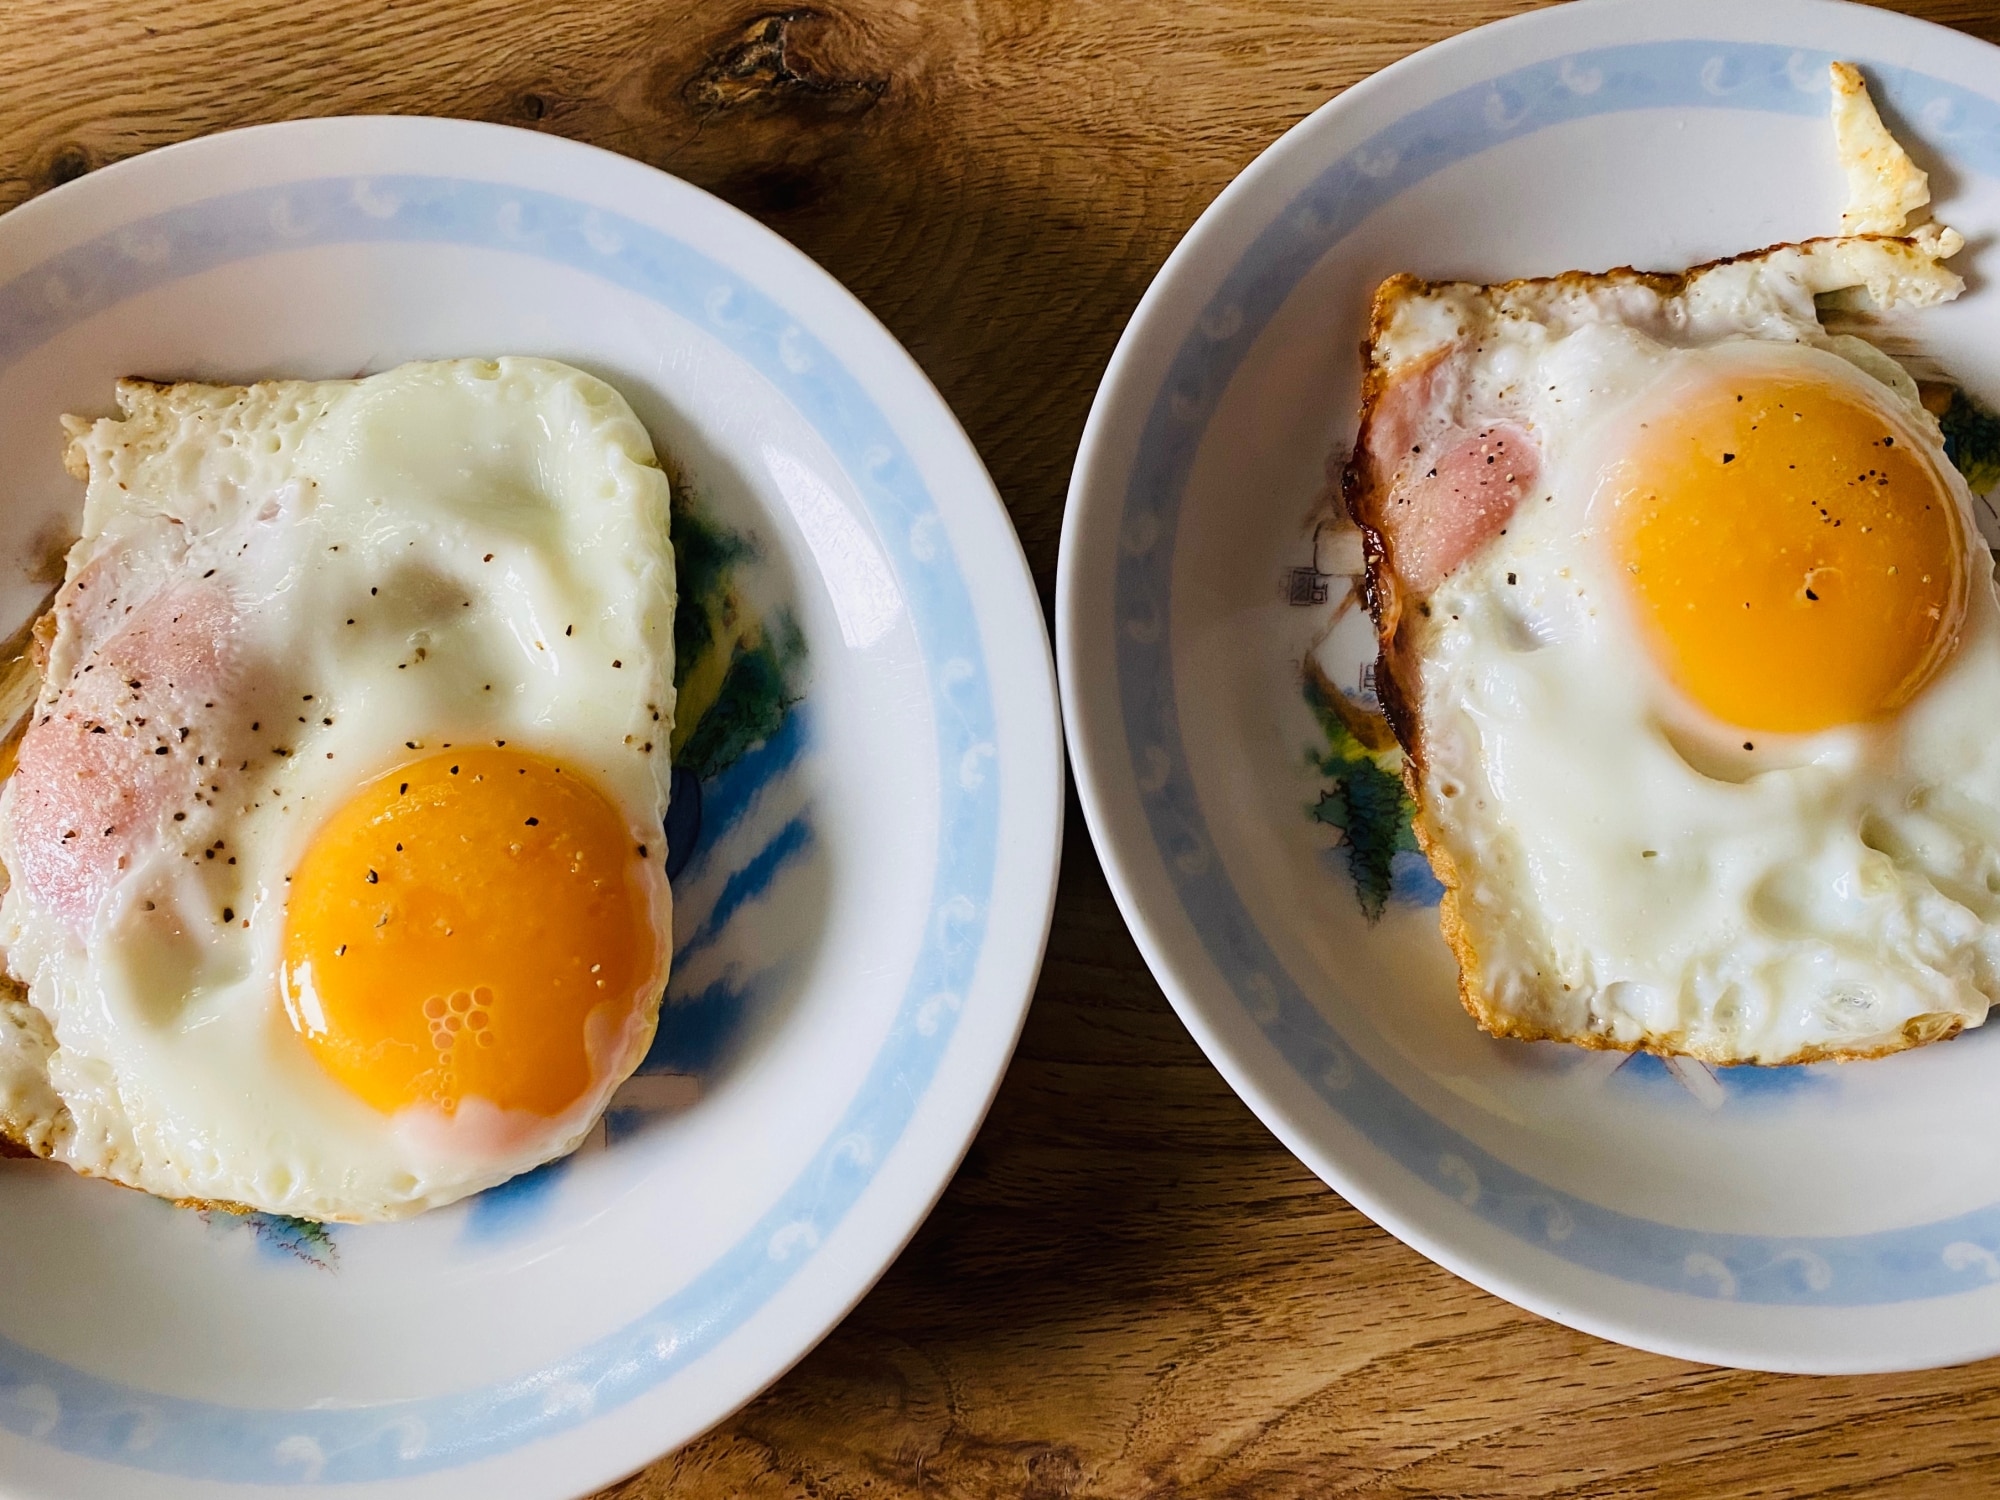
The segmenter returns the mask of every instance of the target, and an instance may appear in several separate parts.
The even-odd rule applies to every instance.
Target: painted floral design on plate
[[[1301,665],[1301,691],[1320,735],[1304,752],[1316,793],[1305,807],[1307,817],[1328,835],[1328,862],[1346,873],[1362,912],[1374,922],[1392,905],[1435,907],[1443,893],[1418,847],[1411,823],[1415,807],[1402,780],[1403,753],[1386,719],[1376,688],[1375,633],[1364,602],[1364,569],[1359,531],[1340,509],[1324,514],[1316,529],[1312,564],[1292,571],[1287,596],[1294,605],[1331,606]]]
[[[248,1232],[260,1253],[270,1259],[304,1264],[322,1271],[333,1271],[338,1263],[337,1227],[306,1219],[252,1211],[239,1212],[220,1208],[201,1208],[195,1213],[215,1234],[227,1236]]]

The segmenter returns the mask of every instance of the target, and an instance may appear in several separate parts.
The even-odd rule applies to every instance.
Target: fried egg
[[[675,597],[667,480],[627,402],[601,380],[548,360],[417,363],[362,380],[229,386],[120,384],[122,418],[72,423],[71,467],[89,476],[81,534],[44,632],[46,681],[0,804],[0,849],[10,880],[0,918],[8,965],[27,993],[0,1006],[0,1130],[76,1170],[159,1194],[319,1219],[390,1219],[456,1200],[573,1149],[649,1046],[670,961],[670,895],[664,872]]]
[[[1580,273],[1490,287],[1391,279],[1377,296],[1364,433],[1350,472],[1350,501],[1373,541],[1370,566],[1389,708],[1408,751],[1418,834],[1447,890],[1442,915],[1468,1009],[1493,1033],[1765,1063],[1877,1055],[1979,1026],[2000,994],[2000,650],[2000,596],[1968,491],[1910,374],[1873,344],[1822,326],[1821,299],[1859,299],[1878,313],[1948,301],[1963,285],[1942,263],[1961,241],[1929,225],[1907,238],[1875,233],[1789,245],[1671,276]],[[1886,133],[1868,139],[1879,213],[1901,223],[1909,174],[1883,165]]]
[[[1967,489],[1912,376],[1878,346],[1821,321],[1829,308],[1860,328],[1956,297],[1964,285],[1944,264],[1964,243],[1952,229],[1904,222],[1930,200],[1927,179],[1880,122],[1856,69],[1831,67],[1834,136],[1851,191],[1841,237],[1777,247],[1675,274],[1580,273],[1488,286],[1391,278],[1377,293],[1367,355],[1363,431],[1347,473],[1349,508],[1365,530],[1385,706],[1405,747],[1418,837],[1446,889],[1440,913],[1467,1009],[1493,1034],[1690,1054],[1718,1064],[1877,1056],[1982,1024],[2000,991],[2000,741],[1990,727],[2000,692],[2000,595]]]

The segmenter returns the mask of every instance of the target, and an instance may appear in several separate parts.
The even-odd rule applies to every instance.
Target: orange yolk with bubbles
[[[363,787],[322,826],[291,880],[282,970],[283,995],[291,1022],[329,1073],[355,1096],[386,1114],[421,1105],[453,1114],[469,1099],[553,1119],[571,1110],[611,1072],[629,1066],[651,1023],[660,964],[646,868],[651,851],[633,842],[625,816],[588,780],[548,759],[504,748],[471,748],[427,756]]]
[[[1956,505],[1936,465],[1899,424],[1846,383],[1808,373],[1759,371],[1710,383],[1647,420],[1611,478],[1613,544],[1657,661],[1688,698],[1719,720],[1742,729],[1804,734],[1879,719],[1911,701],[1950,656],[1960,636],[1968,595],[1967,547]]]

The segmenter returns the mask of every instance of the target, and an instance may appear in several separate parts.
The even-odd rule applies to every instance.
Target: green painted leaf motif
[[[1322,793],[1311,811],[1311,816],[1320,823],[1343,830],[1347,828],[1348,815],[1345,797],[1336,790]]]
[[[1975,492],[1984,493],[2000,482],[2000,416],[1958,388],[1953,388],[1948,406],[1939,418],[1947,455]]]
[[[715,520],[692,487],[675,492],[672,526],[679,594],[675,616],[675,677],[680,717],[672,738],[674,765],[706,782],[778,731],[792,706],[802,697],[806,649],[802,631],[789,611],[778,610],[763,619],[738,588],[741,570],[759,556],[754,539]]]
[[[1393,886],[1394,855],[1419,849],[1412,825],[1414,809],[1398,773],[1400,754],[1393,751],[1378,755],[1361,743],[1324,696],[1326,689],[1308,673],[1303,693],[1325,735],[1326,753],[1311,752],[1310,761],[1331,784],[1306,811],[1314,821],[1343,832],[1342,847],[1363,913],[1374,921],[1386,908]]]
[[[749,540],[726,529],[706,514],[687,490],[676,491],[672,509],[672,537],[678,593],[674,623],[676,688],[681,688],[692,665],[714,644],[714,621],[722,614],[735,568],[754,554]]]
[[[1399,797],[1395,848],[1397,852],[1420,852],[1420,846],[1413,829],[1414,805],[1398,777]]]
[[[1378,918],[1386,906],[1391,889],[1393,858],[1409,828],[1401,780],[1366,758],[1351,762],[1335,781],[1333,794],[1344,804],[1345,853],[1362,910],[1370,919]]]
[[[794,672],[805,654],[802,634],[790,614],[779,614],[757,637],[754,645],[735,650],[717,698],[690,735],[676,761],[704,781],[711,778],[761,742],[776,733],[798,695],[793,685]]]
[[[329,1226],[313,1220],[260,1212],[238,1214],[225,1210],[202,1210],[201,1215],[206,1221],[244,1227],[265,1247],[322,1270],[334,1270],[338,1261],[338,1245]]]

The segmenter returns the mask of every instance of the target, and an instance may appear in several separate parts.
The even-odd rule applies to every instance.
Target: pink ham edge
[[[1540,476],[1540,452],[1531,434],[1513,422],[1496,422],[1473,429],[1458,427],[1417,441],[1421,413],[1428,407],[1438,371],[1437,366],[1403,380],[1383,398],[1371,423],[1369,454],[1387,494],[1378,516],[1393,568],[1403,587],[1417,599],[1429,594],[1504,528],[1517,505],[1537,486]]]
[[[38,716],[23,738],[14,782],[12,872],[30,896],[83,934],[116,880],[138,852],[157,845],[160,831],[175,811],[193,811],[207,769],[197,764],[209,704],[222,700],[237,621],[227,595],[211,585],[172,587],[135,608],[114,633],[87,652],[55,703]]]

